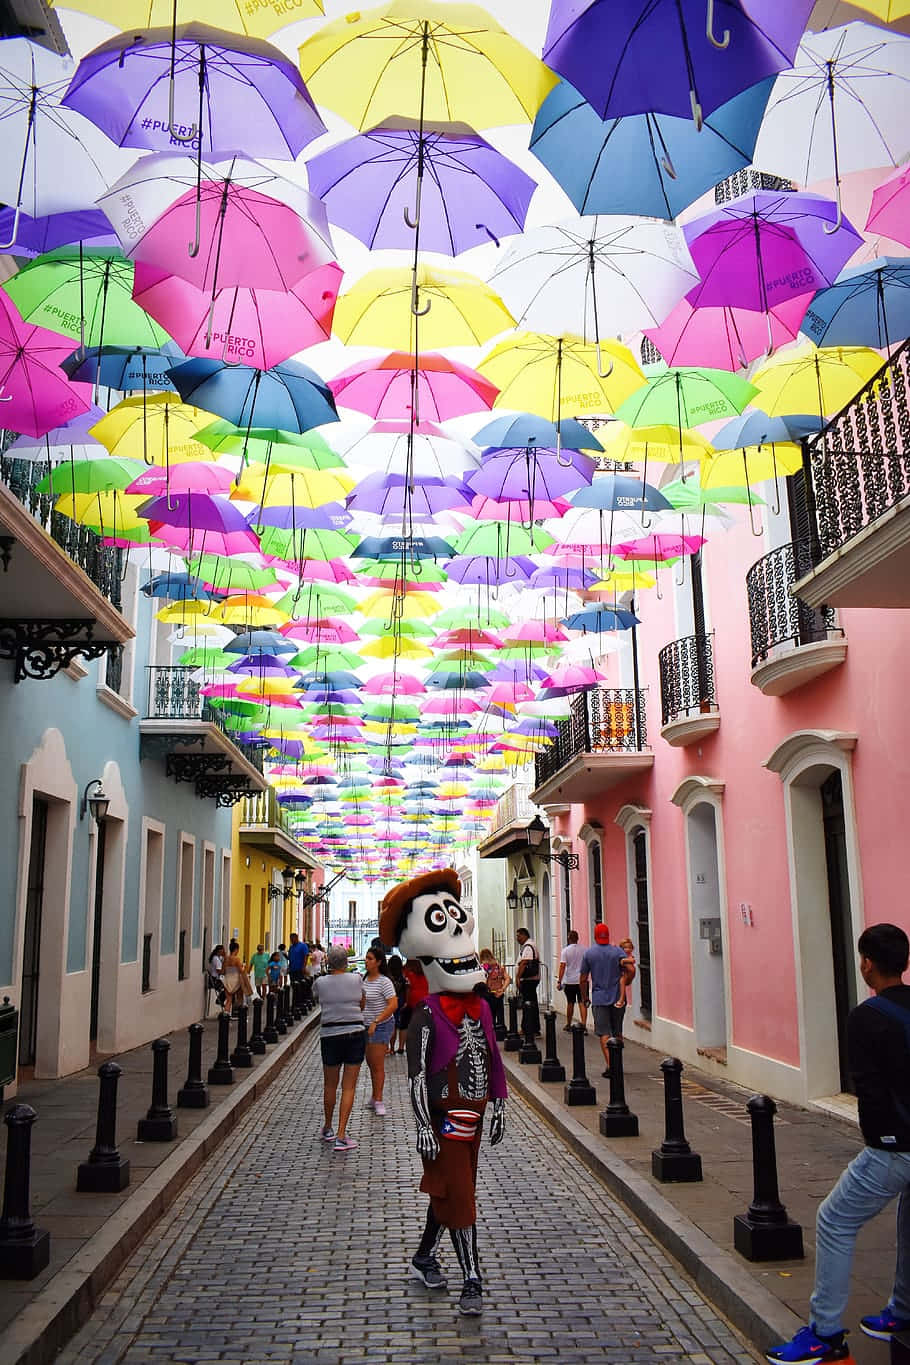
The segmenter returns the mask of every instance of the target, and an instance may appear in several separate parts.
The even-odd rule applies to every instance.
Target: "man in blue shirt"
[[[600,1041],[605,1063],[604,1077],[610,1077],[608,1039],[620,1036],[621,1022],[617,1025],[616,1002],[620,993],[621,976],[624,968],[634,966],[634,960],[627,957],[623,949],[610,944],[609,928],[603,923],[597,923],[594,928],[595,943],[586,950],[581,964],[580,985],[583,998],[587,995],[589,980],[591,984],[591,996],[596,1034]]]
[[[305,967],[309,952],[307,942],[301,942],[296,933],[291,933],[288,951],[288,973],[291,984],[299,989],[298,982],[302,986],[305,975]]]

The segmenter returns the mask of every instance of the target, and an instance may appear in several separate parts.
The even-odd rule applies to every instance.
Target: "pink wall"
[[[629,930],[625,836],[613,819],[622,805],[630,801],[651,808],[652,906],[656,1005],[659,1016],[692,1026],[692,973],[683,814],[669,799],[680,783],[692,774],[725,782],[722,813],[728,911],[726,963],[731,982],[732,1014],[727,1023],[732,1044],[793,1065],[799,1064],[790,895],[783,788],[779,776],[761,765],[788,735],[803,729],[830,729],[857,733],[853,770],[863,900],[867,924],[888,919],[910,928],[906,891],[907,812],[910,807],[907,688],[910,677],[910,634],[906,614],[874,610],[842,613],[849,648],[845,664],[782,698],[766,697],[750,684],[751,652],[745,583],[746,571],[768,549],[741,518],[734,529],[713,532],[703,554],[709,629],[713,629],[717,695],[722,719],[719,731],[697,745],[676,749],[662,740],[657,655],[662,645],[678,637],[669,570],[661,570],[663,601],[651,590],[640,601],[639,656],[642,684],[647,686],[647,726],[656,764],[649,776],[631,779],[562,819],[575,833],[584,820],[598,819],[604,827],[605,915],[615,941]],[[587,936],[587,876],[584,856],[573,890],[579,931]],[[753,928],[742,924],[739,902],[752,904]],[[616,664],[611,661],[610,686],[619,683]]]

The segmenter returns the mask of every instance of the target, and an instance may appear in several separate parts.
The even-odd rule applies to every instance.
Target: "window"
[[[182,835],[180,839],[177,882],[179,926],[178,945],[178,979],[183,981],[189,974],[189,943],[192,927],[194,907],[195,857],[195,842],[191,837]]]
[[[588,846],[590,905],[594,925],[603,921],[603,896],[602,853],[600,839],[592,839]]]
[[[641,825],[632,831],[633,879],[638,951],[637,955],[638,977],[641,1016],[650,1020],[652,1013],[652,992],[649,909],[650,903],[647,834]]]
[[[348,900],[348,915],[349,923],[356,923],[357,904],[356,900]]]
[[[141,989],[144,994],[156,989],[157,983],[158,953],[163,897],[165,829],[163,825],[153,824],[145,820],[140,870],[142,932],[143,946]]]

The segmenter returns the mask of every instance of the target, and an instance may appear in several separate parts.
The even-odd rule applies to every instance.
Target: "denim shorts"
[[[321,1051],[323,1065],[327,1067],[349,1066],[358,1066],[363,1063],[365,1055],[366,1031],[359,1027],[356,1031],[340,1034],[321,1037]]]
[[[367,1045],[380,1044],[388,1044],[394,1036],[396,1027],[394,1016],[376,1025],[376,1027],[372,1035],[367,1034],[366,1039]]]

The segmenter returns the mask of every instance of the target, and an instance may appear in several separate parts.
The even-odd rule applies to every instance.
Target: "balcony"
[[[234,740],[225,729],[223,717],[199,695],[199,683],[193,679],[193,668],[177,666],[159,667],[148,667],[149,681],[147,717],[139,722],[141,759],[164,759],[167,775],[177,782],[193,782],[197,797],[215,799],[219,806],[229,806],[254,793],[266,790],[262,749]]]
[[[275,858],[284,860],[288,865],[309,870],[320,866],[294,837],[287,816],[278,801],[274,789],[268,788],[254,794],[242,796],[240,801],[238,839],[240,844],[252,847]]]
[[[829,606],[813,607],[793,594],[794,586],[811,560],[810,548],[805,542],[794,542],[775,549],[754,564],[747,573],[746,581],[752,646],[752,684],[766,695],[781,696],[809,682],[843,663],[847,653],[847,644],[837,626],[833,609]]]
[[[645,692],[628,689],[595,688],[572,697],[570,715],[558,722],[559,733],[552,745],[535,759],[535,787],[530,797],[536,805],[548,805],[560,802],[583,802],[637,774],[653,768],[654,756],[647,746]]]
[[[123,552],[106,547],[94,532],[53,511],[53,498],[36,493],[36,485],[46,470],[35,462],[0,456],[0,634],[0,658],[13,660],[15,682],[28,678],[49,678],[70,665],[77,655],[95,659],[132,637],[133,631],[120,612]]]
[[[675,747],[683,747],[694,743],[715,732],[720,727],[720,713],[716,699],[713,654],[713,636],[701,634],[682,638],[666,645],[658,655],[662,713],[661,737]]]
[[[478,855],[483,858],[506,858],[512,853],[524,851],[529,847],[527,832],[528,827],[539,812],[530,799],[530,786],[525,783],[515,783],[506,790],[499,799],[494,810],[489,833],[483,841],[478,844]]]
[[[811,564],[803,565],[794,589],[808,606],[910,608],[910,342],[905,342],[875,376],[822,432],[807,443],[806,463],[814,497],[819,552]]]

